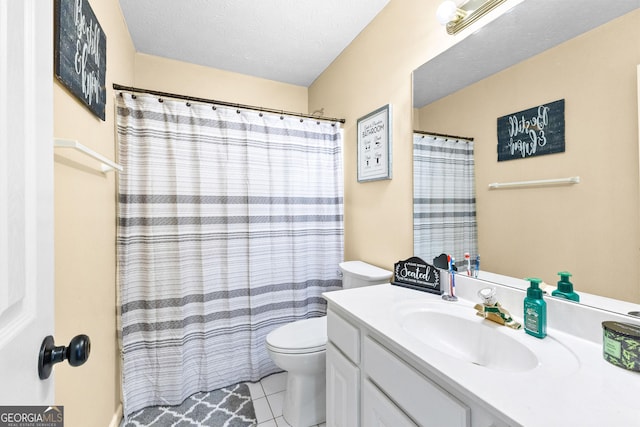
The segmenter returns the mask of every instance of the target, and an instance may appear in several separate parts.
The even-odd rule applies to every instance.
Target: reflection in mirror
[[[415,133],[413,144],[413,213],[414,253],[427,262],[432,263],[434,258],[443,253],[450,254],[459,265],[468,257],[477,255],[477,232],[475,199],[474,142],[472,138],[455,137],[448,135],[440,135],[425,133]]]
[[[638,65],[640,61],[640,12],[637,0],[615,2],[626,7],[612,17],[608,9],[614,2],[590,2],[590,6],[576,6],[577,1],[547,3],[570,3],[584,15],[592,12],[600,17],[591,19],[589,26],[549,46],[543,46],[544,51],[524,60],[519,53],[521,46],[548,42],[556,24],[549,25],[550,10],[538,22],[532,10],[526,10],[527,17],[533,21],[529,29],[513,26],[512,21],[522,23],[528,20],[516,18],[531,1],[525,0],[508,14],[496,19],[478,33],[468,37],[414,72],[414,129],[475,137],[475,174],[478,250],[482,258],[482,270],[500,273],[487,280],[502,280],[502,275],[518,278],[534,276],[555,287],[560,271],[570,271],[575,289],[585,304],[600,304],[584,295],[593,294],[629,302],[640,311],[640,192],[638,138]],[[559,153],[497,162],[497,118],[561,99],[565,101],[565,150]],[[563,178],[580,176],[580,184],[489,190],[489,183]],[[475,78],[467,76],[441,93],[442,84],[433,89],[434,81],[447,79],[458,70],[472,75],[476,63],[465,62],[469,57],[478,62],[478,50],[484,57],[479,67],[485,74]],[[525,42],[518,42],[517,30],[526,32]],[[482,50],[472,39],[482,36]],[[467,43],[475,50],[465,55]],[[493,61],[499,68],[487,71]],[[514,52],[514,59],[504,59]],[[619,310],[627,313],[626,305]]]

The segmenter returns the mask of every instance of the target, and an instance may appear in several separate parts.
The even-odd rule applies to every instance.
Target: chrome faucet
[[[519,329],[523,326],[512,318],[509,312],[500,305],[495,296],[496,292],[495,288],[484,288],[479,290],[477,294],[482,300],[482,304],[477,304],[473,307],[477,310],[476,315],[495,322],[499,324],[507,326],[514,329]]]

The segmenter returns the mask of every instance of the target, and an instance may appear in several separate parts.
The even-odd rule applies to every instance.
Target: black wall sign
[[[565,121],[564,117],[565,105],[564,99],[553,102],[501,117],[497,119],[498,155],[498,161],[517,159],[561,152],[565,152]]]
[[[87,0],[55,0],[55,76],[100,119],[105,120],[106,89],[105,83],[106,71],[106,37],[92,9]]]
[[[421,259],[417,257],[412,257],[404,261],[400,261],[394,264],[394,279],[390,284],[419,290],[437,294],[441,294],[440,281],[440,273],[437,268],[425,262]]]

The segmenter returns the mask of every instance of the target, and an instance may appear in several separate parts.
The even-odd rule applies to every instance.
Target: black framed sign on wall
[[[55,0],[55,74],[57,79],[94,114],[101,119],[105,121],[106,88],[105,84],[106,72],[106,36],[87,0]]]

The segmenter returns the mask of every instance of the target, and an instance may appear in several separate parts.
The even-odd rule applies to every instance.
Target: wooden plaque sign
[[[106,91],[105,83],[106,73],[106,37],[92,9],[87,0],[55,0],[55,74],[59,81],[94,114],[104,121],[105,117]]]
[[[440,285],[440,274],[439,269],[434,266],[429,264],[417,257],[412,257],[404,261],[400,261],[394,264],[394,279],[390,284],[433,293],[438,294],[442,293]]]
[[[565,152],[565,101],[563,99],[504,116],[497,119],[498,161],[502,161],[525,158],[561,152]]]

